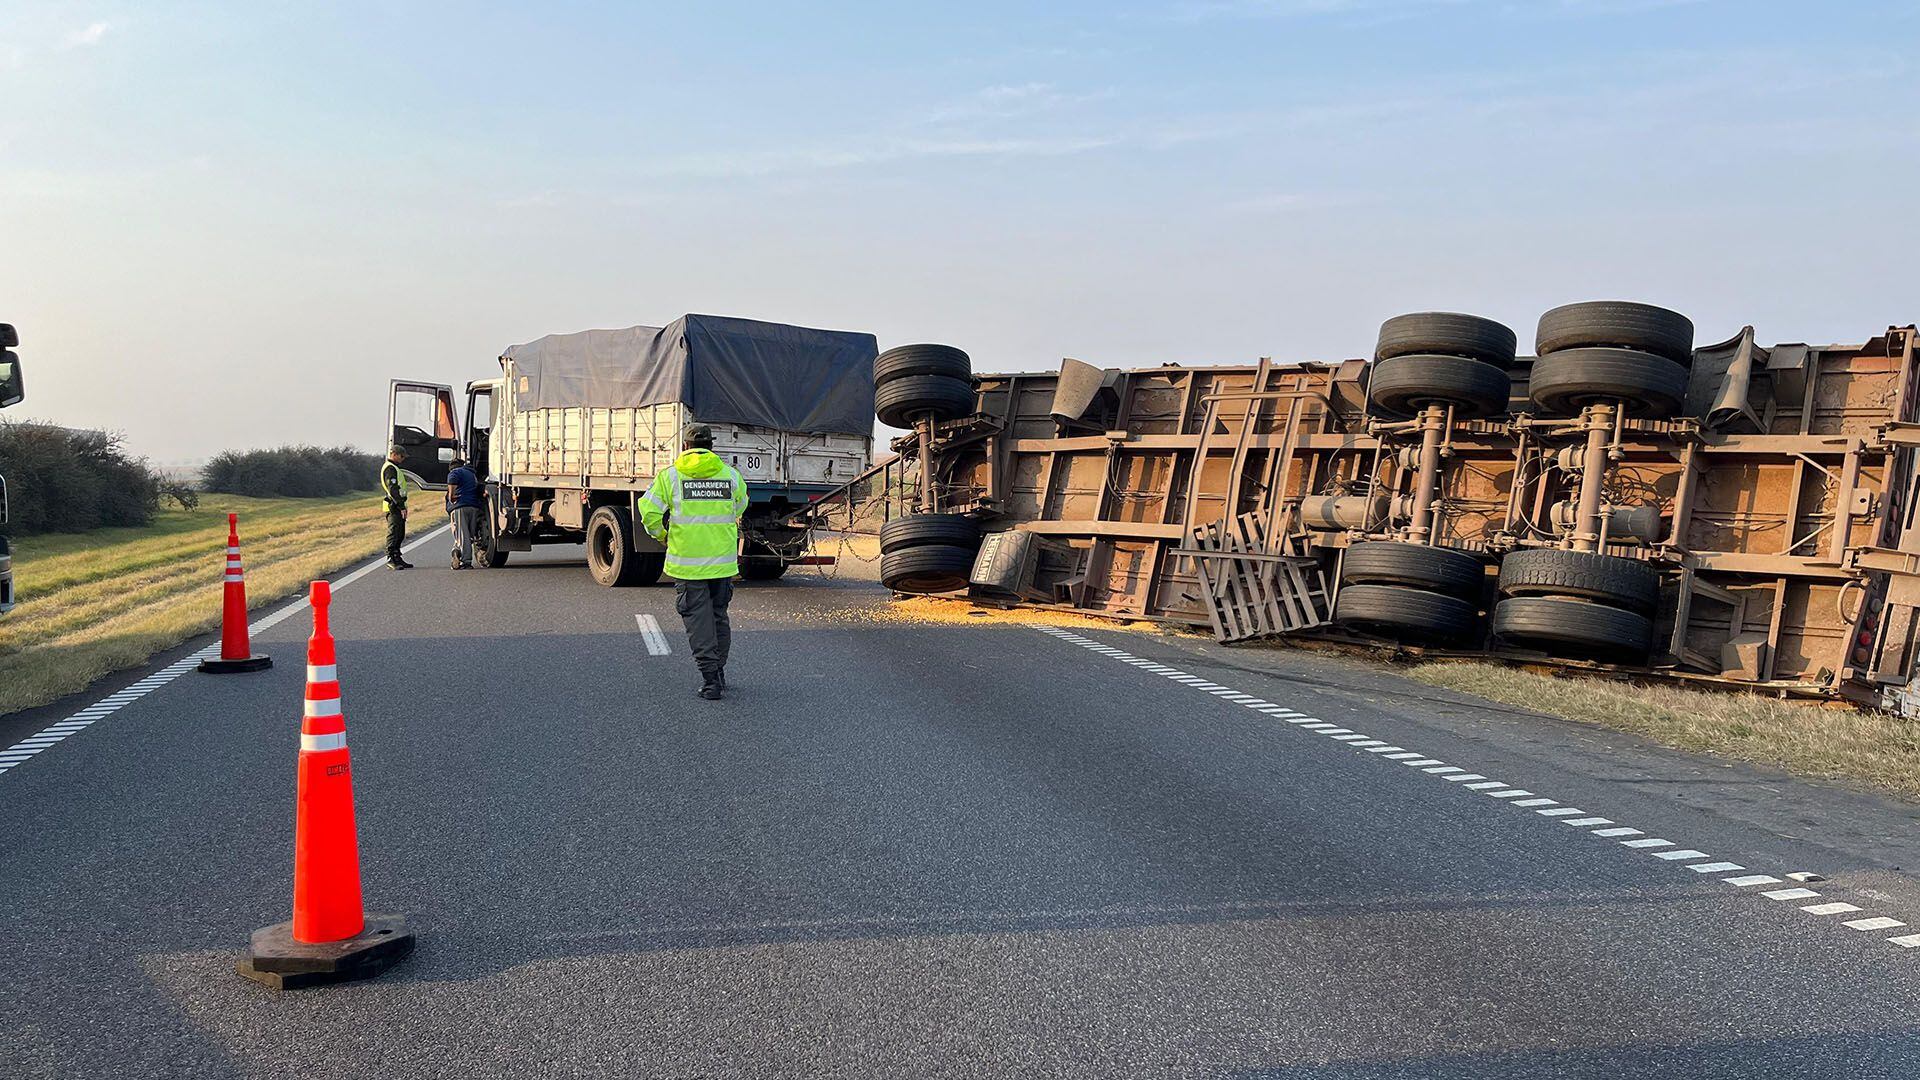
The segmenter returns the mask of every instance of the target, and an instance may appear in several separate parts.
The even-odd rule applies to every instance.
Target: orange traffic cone
[[[258,671],[271,668],[271,656],[252,654],[248,635],[247,604],[237,528],[237,514],[229,514],[229,536],[227,545],[223,590],[224,594],[221,651],[219,659],[206,659],[199,664],[198,670],[211,673],[232,673]]]
[[[240,973],[279,989],[368,977],[392,965],[411,951],[415,942],[402,916],[363,913],[350,767],[333,638],[329,626],[330,583],[318,580],[309,587],[314,629],[309,641],[306,692],[298,766],[294,855],[293,920],[253,932],[249,957],[239,965]]]

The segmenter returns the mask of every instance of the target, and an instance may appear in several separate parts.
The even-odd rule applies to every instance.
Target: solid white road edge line
[[[200,660],[217,655],[220,646],[217,641],[121,690],[10,746],[0,754],[0,775],[5,773],[92,723],[168,684],[194,668]],[[249,637],[274,626],[308,607],[308,599],[303,597],[249,624]],[[381,566],[384,561],[383,555],[332,583],[332,589],[336,592]],[[431,540],[450,526],[443,524],[403,546],[403,552],[409,552]]]

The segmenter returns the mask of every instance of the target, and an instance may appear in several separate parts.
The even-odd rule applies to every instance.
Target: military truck
[[[24,384],[20,358],[12,350],[18,346],[17,332],[11,324],[0,323],[0,410],[18,404],[24,397]],[[11,564],[11,550],[10,543],[4,533],[0,531],[0,615],[7,613],[14,605],[14,582]],[[4,527],[8,520],[8,492],[4,475],[0,475],[0,527]]]
[[[823,330],[734,318],[689,314],[661,327],[643,326],[552,335],[502,350],[499,376],[466,384],[463,425],[451,385],[396,379],[389,388],[389,440],[409,451],[405,470],[415,484],[442,490],[455,455],[468,459],[484,485],[486,504],[475,564],[500,569],[514,552],[549,544],[586,544],[589,571],[605,586],[650,585],[663,573],[665,549],[638,526],[637,501],[680,451],[681,432],[697,421],[713,428],[716,453],[741,472],[752,500],[742,523],[742,577],[761,580],[778,578],[792,565],[831,561],[806,554],[807,530],[787,522],[790,515],[869,468],[872,449],[875,338],[868,334]]]

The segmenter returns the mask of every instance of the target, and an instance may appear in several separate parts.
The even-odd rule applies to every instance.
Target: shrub
[[[277,448],[248,451],[226,451],[210,460],[202,471],[202,487],[208,491],[250,496],[325,497],[378,488],[379,456],[345,447],[286,446]]]
[[[17,533],[74,532],[109,526],[141,526],[150,522],[158,504],[161,478],[143,459],[131,456],[124,448],[121,434],[86,430],[73,430],[45,423],[0,421],[0,474],[6,478],[10,505],[9,530]]]
[[[188,483],[177,480],[163,478],[160,483],[159,492],[161,497],[171,500],[183,511],[192,511],[198,508],[199,502],[199,493]]]

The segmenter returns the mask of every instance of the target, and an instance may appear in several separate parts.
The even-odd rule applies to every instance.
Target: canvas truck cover
[[[878,346],[871,334],[822,330],[736,318],[688,314],[661,328],[641,326],[553,335],[507,348],[500,359],[513,361],[515,404],[521,409],[572,407],[623,408],[681,402],[701,421],[750,425],[805,432],[870,435],[874,426],[873,364]]]

